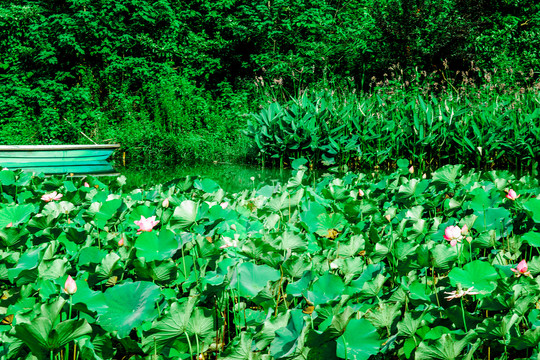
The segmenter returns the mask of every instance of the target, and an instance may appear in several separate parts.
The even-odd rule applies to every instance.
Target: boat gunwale
[[[0,145],[0,152],[3,151],[52,151],[85,150],[112,149],[111,150],[120,148],[120,144],[89,144],[85,145]]]

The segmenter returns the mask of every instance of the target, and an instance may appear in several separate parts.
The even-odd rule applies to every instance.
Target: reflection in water
[[[167,169],[163,169],[155,170],[146,168],[144,169],[116,167],[117,171],[126,176],[128,186],[141,187],[145,187],[161,183],[162,184],[177,179],[183,178],[187,176],[207,178],[211,179],[220,185],[226,192],[237,192],[254,187],[258,187],[262,184],[267,184],[271,185],[288,180],[291,174],[291,170],[267,169],[263,169],[259,167],[240,164],[200,164],[192,166],[178,166]]]
[[[81,162],[78,164],[67,165],[51,164],[40,164],[36,163],[30,164],[5,164],[4,166],[11,170],[20,169],[26,172],[43,173],[46,175],[54,175],[71,174],[83,176],[83,175],[102,176],[114,176],[119,174],[114,168],[112,164],[104,160],[103,161],[85,162]]]

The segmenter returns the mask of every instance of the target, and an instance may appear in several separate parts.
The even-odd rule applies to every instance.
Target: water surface
[[[115,170],[126,177],[127,181],[127,186],[142,187],[146,187],[186,177],[186,176],[208,178],[213,180],[221,186],[226,192],[237,192],[254,187],[258,187],[262,184],[274,185],[278,182],[283,182],[288,180],[291,175],[291,170],[285,170],[262,168],[255,166],[240,164],[198,164],[200,165],[180,166],[182,165],[172,166],[167,169],[133,168],[127,167],[115,166]]]

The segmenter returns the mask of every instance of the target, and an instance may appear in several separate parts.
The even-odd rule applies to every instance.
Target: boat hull
[[[107,159],[120,145],[115,144],[111,145],[54,145],[18,146],[0,145],[0,165],[9,168],[22,168],[40,166],[63,166],[85,164],[98,163]]]

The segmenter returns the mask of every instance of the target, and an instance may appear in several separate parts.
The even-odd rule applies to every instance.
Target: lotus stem
[[[465,332],[468,332],[467,324],[466,321],[465,312],[463,304],[463,297],[461,297],[460,300],[462,313],[463,321],[465,329]]]

